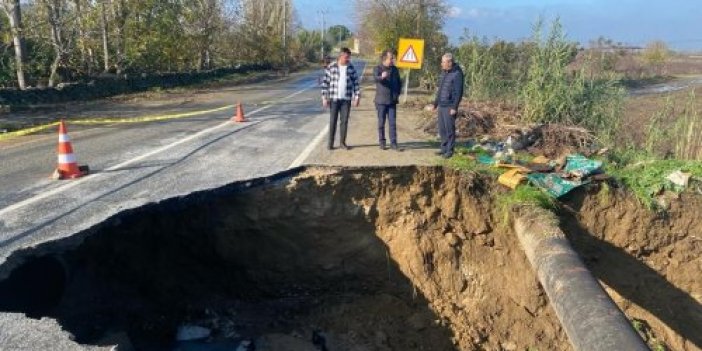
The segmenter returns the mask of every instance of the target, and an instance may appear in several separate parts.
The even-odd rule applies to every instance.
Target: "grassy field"
[[[697,86],[671,93],[639,96],[632,96],[626,99],[623,113],[622,126],[619,132],[619,146],[634,148],[664,158],[675,158],[693,160],[702,160],[702,136],[700,132],[702,112],[702,86]]]

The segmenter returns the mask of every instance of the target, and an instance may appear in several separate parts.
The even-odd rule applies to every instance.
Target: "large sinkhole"
[[[50,317],[78,343],[84,345],[120,345],[120,350],[246,350],[298,350],[475,350],[570,349],[568,341],[509,225],[494,219],[494,184],[476,175],[440,168],[407,167],[375,169],[310,168],[196,193],[127,211],[75,236],[16,254],[24,262],[0,286],[0,312],[21,312],[32,318]],[[672,314],[649,312],[667,307],[655,296],[642,296],[637,281],[610,272],[602,252],[614,250],[614,262],[620,256],[635,257],[589,231],[616,237],[617,230],[599,227],[599,212],[591,199],[603,197],[584,191],[569,204],[575,208],[563,225],[572,229],[575,245],[601,280],[635,318],[647,318],[654,329],[696,343],[691,331],[674,323]],[[631,270],[654,274],[632,259],[624,260]],[[663,279],[657,287],[679,293],[680,289]],[[694,313],[700,308],[688,297],[686,308]],[[203,336],[185,342],[187,332]],[[578,219],[578,209],[591,215]]]

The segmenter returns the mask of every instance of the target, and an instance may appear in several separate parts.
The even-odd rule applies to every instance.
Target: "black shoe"
[[[384,143],[380,143],[382,144],[379,144],[380,149],[382,150],[386,150],[386,145]]]
[[[390,147],[392,150],[399,151],[399,147],[398,146],[396,143],[392,143]]]
[[[350,147],[344,143],[345,144],[341,144],[341,148],[345,149],[346,150],[351,150],[351,147]]]

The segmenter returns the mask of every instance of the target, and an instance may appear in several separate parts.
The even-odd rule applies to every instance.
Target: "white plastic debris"
[[[675,185],[683,188],[688,186],[691,175],[690,173],[685,173],[679,170],[672,173],[665,178]]]
[[[179,326],[176,337],[177,341],[185,341],[203,339],[209,337],[211,333],[210,329],[198,326],[190,325]]]

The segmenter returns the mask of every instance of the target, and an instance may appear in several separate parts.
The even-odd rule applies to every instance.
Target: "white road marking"
[[[302,152],[290,165],[288,169],[294,168],[302,165],[302,164],[309,156],[314,150],[321,141],[328,133],[329,126],[327,125],[323,128],[322,128],[318,134],[311,142]]]
[[[10,212],[34,203],[41,200],[60,193],[76,186],[88,180],[97,178],[111,171],[121,168],[167,150],[184,143],[195,139],[201,136],[231,124],[229,120],[218,125],[208,128],[172,143],[159,148],[106,169],[101,173],[90,176],[84,177],[53,189],[34,196],[6,207],[0,210],[0,216],[4,215]],[[302,89],[279,100],[279,102],[285,101],[306,91],[316,86],[316,83]],[[275,106],[271,104],[262,107],[248,113],[250,116],[273,106]],[[255,124],[262,123],[259,121],[254,121]]]

